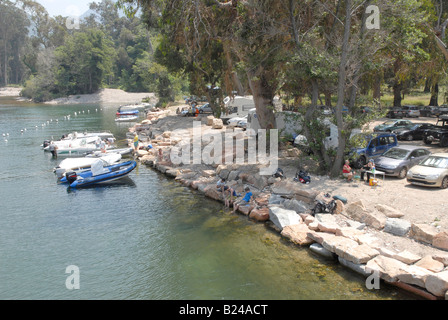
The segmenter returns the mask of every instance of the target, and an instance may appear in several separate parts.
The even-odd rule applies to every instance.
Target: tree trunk
[[[262,129],[276,129],[276,124],[274,112],[273,101],[275,93],[275,88],[269,83],[269,79],[268,75],[261,65],[254,71],[247,71],[249,81],[249,85],[252,92],[253,98],[255,103],[256,111],[259,123]]]
[[[373,90],[373,99],[379,101],[380,101],[381,97],[381,83],[382,79],[381,74],[377,73],[374,77]]]
[[[229,70],[231,80],[232,84],[232,89],[237,91],[238,96],[239,95],[244,95],[244,89],[236,71],[234,70],[232,56],[231,58],[231,53],[226,44],[225,45],[224,43],[223,48],[225,55],[227,66],[227,70]]]
[[[431,87],[431,98],[429,104],[429,106],[438,106],[438,100],[439,90],[439,86],[437,82],[435,85]]]
[[[396,107],[401,107],[402,95],[401,96],[403,86],[401,80],[397,79],[396,79],[394,84],[393,87],[393,91],[394,97],[393,106]]]
[[[337,92],[336,118],[338,130],[338,146],[335,160],[332,168],[330,174],[334,177],[338,176],[341,172],[344,159],[345,146],[346,146],[344,130],[345,126],[342,114],[342,109],[345,97],[344,95],[346,86],[346,66],[348,59],[349,43],[351,23],[351,14],[352,0],[347,0],[345,4],[346,8],[345,22],[343,40],[341,51],[341,57],[339,69],[339,74]]]

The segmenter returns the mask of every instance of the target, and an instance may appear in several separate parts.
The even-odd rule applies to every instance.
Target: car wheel
[[[448,136],[445,136],[441,138],[440,142],[440,146],[443,147],[448,147]]]
[[[363,167],[366,163],[366,158],[363,156],[361,156],[356,160],[355,165],[357,169],[359,169]]]
[[[398,178],[400,179],[404,179],[406,177],[407,173],[407,171],[408,171],[406,167],[404,167],[399,171]]]
[[[443,189],[444,189],[448,188],[448,176],[444,177],[443,179],[440,187]]]
[[[424,137],[423,142],[427,145],[431,145],[432,143],[433,142],[429,140],[425,138]]]
[[[413,138],[412,134],[409,134],[406,138],[407,141],[412,141],[413,139]]]
[[[198,110],[200,111],[198,112],[202,114],[204,111],[202,110]]]

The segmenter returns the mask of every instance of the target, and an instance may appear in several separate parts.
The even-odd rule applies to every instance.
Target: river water
[[[365,279],[338,264],[315,255],[305,248],[299,248],[287,242],[263,224],[253,222],[242,216],[232,214],[221,204],[187,188],[147,167],[140,165],[124,180],[103,186],[72,190],[58,183],[52,170],[63,158],[52,159],[50,154],[43,152],[40,146],[45,139],[56,138],[73,131],[91,131],[108,130],[115,134],[119,144],[124,145],[128,124],[114,122],[114,114],[117,106],[93,105],[69,105],[59,106],[22,103],[3,97],[0,101],[0,179],[0,299],[77,299],[213,300],[230,299],[278,300],[329,299],[359,300],[408,299],[407,295],[383,284],[380,290],[366,288]],[[79,271],[79,289],[69,290],[66,283],[73,274],[65,269],[69,266],[76,266]]]

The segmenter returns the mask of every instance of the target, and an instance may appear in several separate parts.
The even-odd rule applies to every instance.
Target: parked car
[[[448,105],[444,105],[446,104],[439,106],[437,112],[437,116],[448,114]]]
[[[421,140],[423,139],[425,130],[434,128],[434,125],[430,123],[415,123],[415,124],[396,129],[391,132],[395,133],[397,136],[398,140],[405,140],[409,141],[416,140]]]
[[[358,145],[359,146],[352,149],[348,156],[353,166],[358,169],[365,165],[370,159],[376,159],[388,150],[398,145],[398,141],[396,135],[392,133],[372,133],[370,134],[360,133],[352,136],[350,140],[352,144]]]
[[[413,106],[407,105],[405,106],[403,106],[402,109],[405,113],[405,116],[408,117],[413,117],[417,118],[420,117],[420,112],[418,107],[417,106]]]
[[[431,155],[425,159],[408,171],[407,177],[407,181],[412,184],[422,186],[435,187],[439,187],[443,189],[448,188],[448,153],[437,153]]]
[[[384,122],[381,124],[374,127],[374,132],[391,132],[394,130],[414,124],[412,121],[408,120],[396,119],[392,119],[394,120],[389,120]]]
[[[420,116],[424,117],[428,117],[437,116],[439,113],[439,108],[436,106],[425,106],[420,108]]]
[[[405,112],[401,108],[395,107],[391,109],[390,109],[388,113],[387,112],[386,117],[393,119],[400,119],[406,116]]]
[[[247,121],[247,117],[249,117],[246,115],[242,117],[235,117],[228,120],[226,124],[228,125],[226,126],[232,127],[236,127],[238,124],[238,122],[245,120]]]
[[[438,119],[437,123],[431,128],[424,131],[423,142],[428,145],[432,144],[434,142],[438,142],[441,147],[448,147],[448,115],[442,115],[438,117]]]
[[[401,179],[406,178],[409,169],[416,165],[430,155],[431,153],[429,150],[423,147],[410,145],[401,145],[392,148],[388,150],[382,155],[375,160],[375,167],[377,170],[385,172],[386,175],[395,176]]]
[[[209,103],[207,103],[203,105],[197,108],[199,108],[199,113],[213,113],[213,111]]]

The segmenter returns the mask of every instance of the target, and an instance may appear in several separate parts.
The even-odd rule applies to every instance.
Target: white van
[[[237,117],[242,117],[247,115],[250,109],[255,108],[255,104],[252,96],[235,96],[232,98],[228,96],[224,100],[224,105],[225,111],[222,113],[220,118],[221,118],[225,124],[229,119]]]

